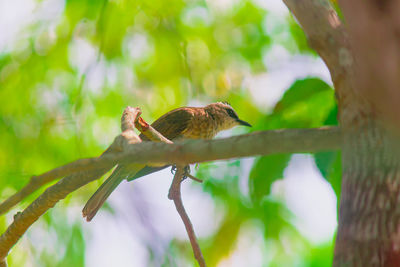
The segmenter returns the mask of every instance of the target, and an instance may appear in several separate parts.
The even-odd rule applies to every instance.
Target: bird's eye
[[[227,112],[229,116],[235,119],[238,119],[238,117],[236,113],[231,109],[226,109]]]

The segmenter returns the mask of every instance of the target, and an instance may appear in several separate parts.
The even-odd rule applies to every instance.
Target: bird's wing
[[[146,166],[139,164],[131,163],[133,164],[126,164],[118,166],[113,172],[112,174],[102,185],[88,201],[83,210],[83,214],[89,222],[95,215],[111,193],[125,177],[129,181],[130,181],[151,173],[168,167],[168,165],[162,166]],[[190,121],[193,116],[192,110],[185,108],[179,108],[169,112],[162,116],[151,125],[164,136],[170,140],[172,140],[181,137],[184,132],[189,126]],[[140,134],[140,138],[144,141],[149,141],[149,139],[142,134]]]
[[[187,129],[192,118],[193,114],[189,109],[185,108],[178,108],[167,113],[162,116],[150,125],[159,132],[165,137],[170,140],[176,139],[181,136],[183,132]],[[142,134],[140,134],[140,138],[144,141],[149,141],[149,139]]]
[[[165,137],[170,140],[172,140],[181,137],[183,133],[187,128],[193,115],[189,109],[185,108],[178,108],[167,113],[162,116],[150,125],[159,132]],[[163,166],[146,166],[140,170],[132,176],[127,178],[128,182],[146,175],[163,169],[168,167],[169,165]],[[147,137],[140,133],[140,138],[144,141],[150,141]]]

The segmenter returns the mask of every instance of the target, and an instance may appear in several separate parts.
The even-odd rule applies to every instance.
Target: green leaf
[[[239,234],[239,231],[243,223],[243,218],[240,213],[229,211],[225,217],[219,228],[211,240],[203,247],[204,255],[207,260],[207,263],[211,266],[217,266],[219,262],[230,254],[235,247],[236,242]]]
[[[303,102],[307,102],[311,98],[317,94],[322,92],[329,91],[333,91],[329,85],[320,79],[316,78],[307,78],[302,80],[297,80],[285,93],[280,101],[276,105],[274,109],[274,113],[282,111],[296,104]]]
[[[288,211],[285,205],[279,201],[275,201],[269,198],[266,198],[261,202],[260,206],[255,209],[264,226],[264,238],[267,239],[273,238],[274,239],[279,239],[279,236],[283,229],[293,228],[288,221],[291,215],[290,211]]]
[[[315,154],[315,162],[322,175],[327,179],[327,177],[337,156],[337,152],[320,152]]]
[[[340,198],[341,184],[341,174],[342,176],[341,167],[341,156],[340,152],[320,152],[314,154],[315,162],[318,168],[323,176],[331,185],[338,199]]]
[[[329,244],[324,244],[320,246],[316,247],[310,249],[310,255],[308,259],[308,266],[311,267],[325,267],[332,266],[334,248],[333,243],[327,243]]]
[[[285,93],[280,101],[276,105],[273,110],[272,114],[268,115],[254,127],[261,130],[283,128],[301,128],[320,127],[329,124],[333,124],[337,123],[336,118],[337,110],[335,114],[336,106],[337,107],[333,89],[323,81],[317,78],[308,78],[301,80],[297,80]]]
[[[339,106],[335,105],[327,116],[327,118],[325,120],[324,125],[338,125],[338,119],[337,121],[338,115],[338,107]]]
[[[277,154],[275,155],[271,155],[265,156],[258,158],[253,167],[250,173],[249,184],[250,191],[251,197],[254,201],[259,202],[262,198],[270,193],[271,186],[274,181],[283,177],[283,172],[287,165],[290,159],[290,154]]]
[[[85,262],[85,242],[84,240],[81,226],[77,225],[74,225],[71,233],[70,234],[70,238],[68,242],[64,258],[61,260],[58,266],[60,267],[65,266],[83,267]]]

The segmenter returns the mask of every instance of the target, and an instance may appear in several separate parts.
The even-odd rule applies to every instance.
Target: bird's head
[[[213,103],[206,106],[205,108],[206,110],[210,115],[217,123],[219,130],[219,131],[224,130],[226,130],[238,125],[242,125],[250,127],[252,126],[247,122],[240,119],[239,118],[237,114],[231,106],[226,102],[216,102],[218,103]]]

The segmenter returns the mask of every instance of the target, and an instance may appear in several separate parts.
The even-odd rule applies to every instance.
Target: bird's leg
[[[184,168],[184,174],[182,180],[182,181],[186,179],[187,178],[189,178],[195,181],[202,183],[204,181],[200,179],[195,177],[194,176],[190,174],[190,165],[186,165]],[[175,174],[177,169],[176,165],[172,165],[171,169],[171,173],[174,174]]]
[[[190,166],[191,165],[186,165],[184,168],[185,175],[186,174],[190,174],[191,171]]]
[[[182,178],[182,181],[186,179],[190,174],[190,165],[186,165],[185,167],[184,165],[183,171],[184,169],[184,174]]]
[[[177,169],[176,165],[172,165],[171,170],[171,174],[175,174],[175,173]]]

